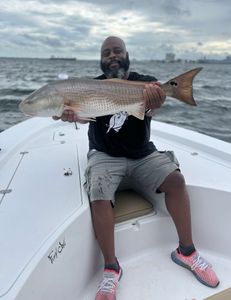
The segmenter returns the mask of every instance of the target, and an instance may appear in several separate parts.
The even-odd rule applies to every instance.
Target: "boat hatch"
[[[57,144],[48,146],[28,148],[27,152],[23,154],[17,153],[8,163],[4,165],[1,174],[5,173],[5,182],[4,186],[12,191],[5,194],[0,206],[0,227],[5,229],[1,233],[0,285],[0,297],[8,292],[22,273],[33,257],[52,234],[71,216],[82,206],[82,195],[79,172],[79,166],[77,158],[77,147],[73,144]],[[13,256],[8,254],[13,252]]]

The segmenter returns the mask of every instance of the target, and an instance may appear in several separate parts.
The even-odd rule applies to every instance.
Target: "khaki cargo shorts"
[[[103,152],[95,150],[90,150],[87,155],[88,159],[88,164],[85,173],[85,178],[86,180],[84,185],[89,197],[90,201],[103,200],[110,200],[114,205],[115,197],[115,190],[132,189],[144,196],[148,200],[153,198],[153,194],[157,193],[160,186],[168,175],[174,171],[179,169],[179,164],[173,152],[171,151],[166,151],[162,152],[156,151],[146,157],[139,159],[131,159],[123,157],[113,157]]]

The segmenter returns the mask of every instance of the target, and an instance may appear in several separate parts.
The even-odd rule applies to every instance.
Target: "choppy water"
[[[192,107],[171,99],[167,100],[163,107],[156,112],[155,119],[187,128],[212,136],[225,141],[231,142],[231,64],[201,64],[189,63],[185,64],[179,63],[163,63],[151,61],[143,62],[131,61],[131,70],[146,74],[153,75],[163,82],[179,74],[188,70],[199,66],[204,68],[194,81],[194,97],[199,105],[196,107]],[[41,59],[17,59],[1,58],[0,61],[0,132],[27,118],[18,110],[18,105],[21,99],[36,89],[47,83],[57,79],[58,74],[65,73],[70,76],[81,77],[94,77],[102,73],[99,68],[99,62],[93,61],[56,61]]]

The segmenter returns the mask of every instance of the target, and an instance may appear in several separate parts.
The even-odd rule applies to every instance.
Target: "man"
[[[88,165],[86,171],[86,182],[85,186],[88,193],[91,204],[93,223],[97,239],[105,260],[105,266],[102,281],[96,294],[96,300],[115,300],[118,283],[122,275],[122,270],[116,257],[114,242],[114,218],[113,213],[114,193],[121,184],[130,179],[132,189],[136,183],[151,195],[155,193],[165,193],[166,206],[175,224],[179,238],[179,246],[171,255],[173,261],[182,266],[186,267],[192,271],[199,281],[208,286],[215,287],[219,284],[219,280],[209,264],[199,255],[194,246],[192,238],[189,197],[186,188],[184,178],[180,171],[178,162],[174,155],[169,152],[159,153],[150,139],[150,128],[151,118],[149,111],[158,108],[164,103],[166,96],[164,92],[160,87],[155,77],[142,75],[135,72],[129,72],[129,58],[124,41],[117,37],[108,37],[103,43],[101,49],[101,67],[103,74],[95,79],[102,80],[108,78],[119,78],[129,80],[148,81],[143,92],[147,111],[144,120],[140,120],[123,112],[110,116],[97,117],[95,122],[90,122],[88,135],[90,150],[88,154]],[[62,121],[78,121],[83,123],[86,122],[70,111],[65,111],[61,117]]]

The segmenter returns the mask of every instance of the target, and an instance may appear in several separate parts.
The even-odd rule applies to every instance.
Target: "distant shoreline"
[[[75,61],[78,60],[74,57],[60,57],[52,56],[48,59],[53,60],[64,60],[71,61]]]
[[[231,64],[231,59],[215,60],[217,59],[205,59],[191,60],[177,59],[173,61],[169,61],[157,59],[147,59],[141,60],[135,59],[131,59],[131,62],[150,62],[163,63],[172,64],[179,63],[186,64],[190,63],[215,64]],[[74,58],[56,57],[44,58],[28,57],[0,57],[0,60],[8,59],[7,60],[13,59],[18,60],[18,59],[25,60],[46,60],[53,61],[79,61],[77,62],[92,61],[99,62],[99,59],[79,59],[72,57]]]

